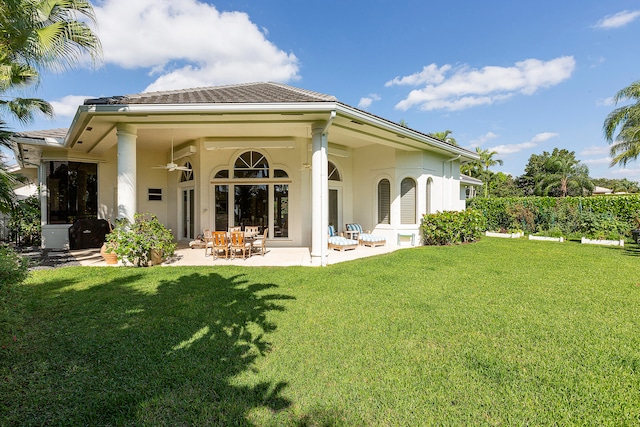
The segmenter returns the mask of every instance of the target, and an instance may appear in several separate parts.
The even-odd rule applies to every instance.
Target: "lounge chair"
[[[329,226],[328,248],[341,251],[355,249],[358,245],[358,241],[351,239],[345,237],[337,234],[333,226]]]
[[[268,232],[268,228],[264,227],[263,235],[258,235],[252,243],[252,250],[255,252],[259,252],[264,256],[266,252],[266,243]]]
[[[212,232],[212,255],[214,256],[214,260],[217,259],[220,254],[224,253],[224,257],[228,259],[229,253],[229,241],[227,237],[227,233],[223,231]]]
[[[356,223],[350,223],[346,225],[347,231],[354,232],[355,236],[356,234],[360,245],[373,247],[378,246],[384,246],[386,243],[386,238],[383,236],[371,234],[371,230],[363,230],[360,224]]]
[[[251,256],[251,248],[250,244],[245,241],[244,236],[244,232],[238,231],[234,231],[230,233],[230,246],[231,258],[235,258],[238,253],[242,253],[243,260],[247,255]]]

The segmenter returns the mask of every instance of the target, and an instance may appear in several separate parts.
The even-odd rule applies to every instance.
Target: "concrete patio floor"
[[[245,259],[240,258],[232,259],[214,258],[210,255],[205,256],[205,249],[192,249],[185,245],[179,245],[174,258],[163,263],[162,266],[199,266],[222,265],[255,266],[311,266],[310,250],[306,248],[267,247],[267,253],[263,256],[259,254]],[[368,247],[360,246],[353,250],[343,251],[329,250],[328,257],[328,264],[335,264],[341,262],[388,253],[408,247],[407,246],[388,245],[377,247]],[[70,253],[81,266],[108,266],[97,249],[84,249],[82,250],[71,250]]]

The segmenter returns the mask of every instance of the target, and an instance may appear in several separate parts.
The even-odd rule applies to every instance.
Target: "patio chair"
[[[255,252],[259,252],[264,256],[266,252],[266,243],[268,232],[268,228],[265,227],[262,235],[257,236],[255,240],[252,243],[252,250]]]
[[[341,235],[339,235],[335,232],[335,228],[333,226],[329,226],[328,248],[341,251],[355,249],[358,245],[358,241],[351,239],[349,239]]]
[[[239,226],[235,226],[233,227],[229,227],[228,230],[229,233],[234,232],[236,232],[241,231],[241,227]]]
[[[228,259],[229,253],[229,241],[227,237],[227,233],[223,231],[217,231],[212,233],[212,255],[214,256],[214,260],[218,258],[221,253],[224,253],[224,257]]]
[[[212,233],[210,229],[206,228],[203,232],[203,239],[205,243],[205,258],[207,255],[208,251],[211,251],[213,255],[213,248]]]
[[[230,245],[231,259],[235,258],[240,251],[244,260],[248,252],[249,257],[251,254],[251,249],[250,244],[246,243],[244,237],[244,232],[239,231],[235,231],[230,233]]]
[[[259,226],[245,226],[245,235],[253,237],[253,236],[257,236],[259,233]]]
[[[371,234],[371,230],[363,230],[360,224],[356,223],[349,223],[345,225],[348,232],[349,231],[355,233],[353,234],[358,236],[358,240],[360,245],[372,247],[380,246],[384,246],[386,243],[386,238],[383,236]]]

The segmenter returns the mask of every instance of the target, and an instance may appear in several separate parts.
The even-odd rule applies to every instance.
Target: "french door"
[[[181,190],[181,236],[185,239],[194,239],[194,222],[195,190],[192,188],[186,188]]]

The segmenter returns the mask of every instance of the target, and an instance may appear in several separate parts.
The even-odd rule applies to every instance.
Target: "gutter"
[[[322,131],[323,136],[324,135],[327,133],[328,129],[331,125],[336,117],[336,111],[337,110],[333,109],[330,114],[330,116],[325,126]]]

